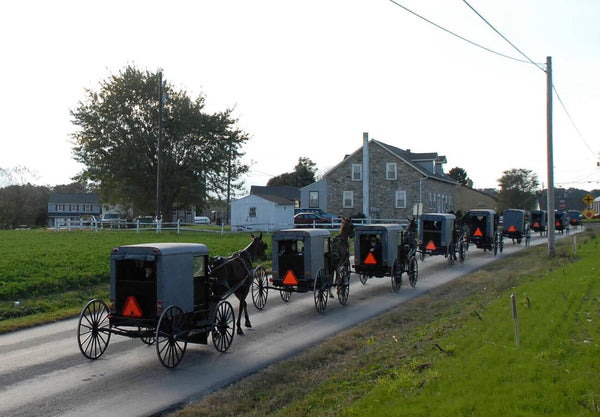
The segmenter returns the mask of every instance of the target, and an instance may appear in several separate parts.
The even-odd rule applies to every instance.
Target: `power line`
[[[487,51],[505,58],[519,62],[526,63],[530,63],[532,62],[509,56],[493,50],[475,42],[470,40],[447,29],[424,17],[402,5],[394,0],[390,0],[390,2],[419,18],[451,35],[456,37],[474,46],[478,47]]]
[[[537,63],[532,60],[524,53],[518,48],[501,33],[486,19],[474,8],[465,0],[462,1],[487,24],[491,28],[519,53],[523,56],[531,63],[543,71],[546,72],[546,71],[541,64]]]

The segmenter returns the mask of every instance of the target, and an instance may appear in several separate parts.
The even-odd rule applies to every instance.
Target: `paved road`
[[[296,353],[358,323],[378,315],[408,300],[419,296],[434,288],[480,268],[497,259],[490,253],[471,247],[465,263],[449,268],[441,256],[427,258],[425,262],[419,262],[420,271],[417,289],[410,288],[406,279],[399,294],[392,293],[390,278],[372,278],[364,287],[353,273],[348,306],[342,306],[335,300],[330,300],[325,314],[319,314],[315,311],[312,293],[294,294],[288,305],[282,302],[277,292],[270,291],[266,309],[258,312],[252,305],[249,309],[254,328],[247,330],[244,336],[235,336],[230,350],[223,354],[216,352],[211,345],[188,345],[185,357],[177,368],[168,370],[159,363],[154,346],[145,346],[140,340],[113,336],[105,354],[96,361],[88,361],[79,352],[76,341],[77,320],[68,320],[0,336],[0,415],[13,417],[22,416],[150,416],[170,406],[196,398]],[[502,258],[525,248],[507,241]],[[531,244],[543,244],[547,239],[535,237]],[[237,300],[233,306],[237,312]]]

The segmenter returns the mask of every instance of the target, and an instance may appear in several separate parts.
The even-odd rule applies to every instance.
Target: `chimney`
[[[369,206],[369,159],[368,136],[368,132],[363,132],[363,141],[362,158],[363,162],[362,166],[363,184],[363,206],[362,210],[367,219],[370,219]]]

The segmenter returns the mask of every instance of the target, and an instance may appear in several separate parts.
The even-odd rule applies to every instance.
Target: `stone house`
[[[363,145],[326,173],[322,179],[301,189],[301,208],[320,208],[329,213],[347,217],[356,217],[362,214],[372,219],[404,220],[413,215],[413,209],[417,203],[422,203],[422,213],[431,212],[445,213],[455,209],[457,181],[443,173],[443,164],[447,162],[445,157],[434,152],[428,153],[415,153],[372,139],[365,133],[363,137]]]

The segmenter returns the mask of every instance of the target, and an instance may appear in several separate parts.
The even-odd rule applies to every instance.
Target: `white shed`
[[[294,206],[295,202],[285,198],[275,196],[250,194],[231,203],[231,226],[232,230],[260,230],[267,231],[293,227]]]

